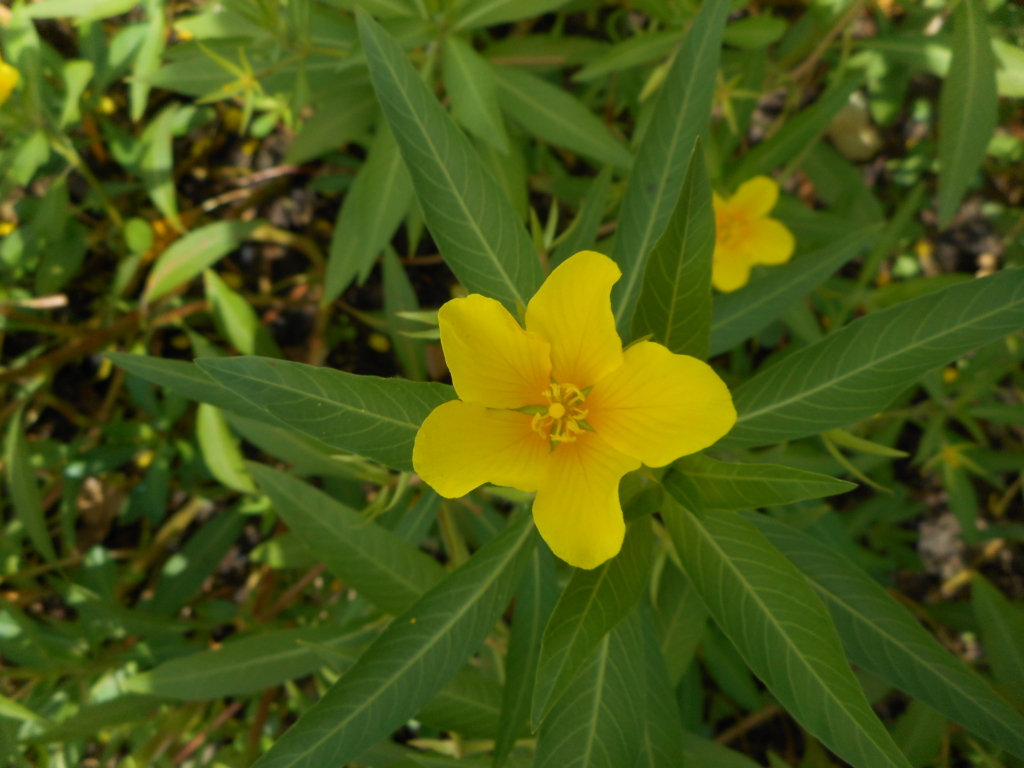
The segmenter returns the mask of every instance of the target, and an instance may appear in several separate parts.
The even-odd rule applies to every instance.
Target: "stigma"
[[[548,404],[545,411],[541,405],[534,414],[531,426],[542,438],[550,440],[553,446],[560,442],[572,442],[577,439],[577,435],[590,428],[585,421],[588,411],[582,407],[587,395],[573,384],[552,383],[551,387],[542,393]]]

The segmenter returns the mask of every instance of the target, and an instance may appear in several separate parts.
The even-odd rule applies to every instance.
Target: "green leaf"
[[[444,578],[445,571],[434,559],[387,530],[324,493],[291,476],[252,462],[249,467],[255,479],[271,499],[275,509],[288,526],[332,573],[386,613],[398,614]]]
[[[858,73],[833,85],[813,104],[791,119],[770,138],[755,147],[746,154],[729,176],[726,185],[729,190],[735,190],[742,182],[761,174],[769,174],[778,167],[787,163],[811,146],[824,132],[834,117],[848,102],[850,96],[862,83],[863,75]]]
[[[586,82],[610,73],[620,71],[644,64],[666,55],[683,39],[683,32],[676,30],[667,30],[634,35],[614,45],[605,53],[595,58],[573,76],[573,81]]]
[[[364,74],[361,80],[345,88],[334,91],[316,103],[316,112],[303,123],[288,149],[283,162],[289,164],[303,164],[363,136],[367,133],[378,110],[377,99]]]
[[[388,248],[382,258],[383,270],[384,313],[387,320],[393,347],[401,363],[406,376],[415,381],[424,381],[428,378],[426,369],[425,342],[419,339],[411,338],[406,334],[422,331],[423,327],[421,323],[399,316],[399,313],[416,312],[420,309],[416,292],[404,267],[393,250]]]
[[[646,700],[637,696],[637,682],[645,680],[643,628],[639,610],[634,609],[606,634],[583,662],[574,680],[541,726],[537,740],[535,768],[619,768],[635,765],[641,749],[645,718]]]
[[[8,426],[5,443],[4,463],[6,471],[7,485],[13,507],[36,551],[49,561],[54,562],[57,558],[48,529],[39,489],[34,470],[30,463],[28,443],[25,436],[24,417],[24,406],[15,412]]]
[[[752,463],[732,463],[717,461],[698,453],[677,460],[673,465],[672,474],[683,473],[697,488],[702,508],[728,510],[753,509],[842,494],[856,488],[855,484],[821,474],[779,465]],[[663,481],[667,486],[672,484],[671,474]]]
[[[214,478],[230,489],[245,493],[253,493],[257,490],[245,468],[245,462],[236,439],[232,433],[220,409],[202,402],[197,410],[196,421],[196,435],[204,461]]]
[[[901,605],[873,578],[841,554],[807,534],[763,515],[744,512],[745,516],[799,569],[829,609],[850,660],[974,732],[1018,755],[1024,755],[1024,719],[999,697],[977,673],[948,651]]]
[[[1019,606],[1013,604],[981,575],[976,574],[972,581],[972,605],[981,630],[981,637],[986,653],[986,657],[995,678],[1001,688],[1012,695],[1019,704],[1024,704],[1024,613]],[[1019,743],[1023,732],[1017,725],[1017,749],[1013,750],[1014,754],[1021,755]]]
[[[861,318],[819,342],[798,351],[750,379],[732,394],[739,416],[732,432],[717,445],[724,447],[762,445],[818,433],[857,422],[884,409],[899,394],[927,372],[967,352],[1024,327],[1024,270],[1005,270],[1000,273],[939,291]]]
[[[988,145],[997,121],[997,98],[996,61],[988,31],[986,6],[983,0],[963,0],[956,11],[952,45],[952,60],[940,95],[938,141],[939,177],[938,208],[940,228],[945,228],[951,221],[967,188],[971,183],[985,156]]]
[[[453,30],[459,30],[484,27],[541,15],[565,5],[568,0],[464,0],[456,3],[457,12]]]
[[[657,97],[650,123],[638,150],[621,208],[618,227],[611,256],[622,269],[623,276],[613,290],[613,304],[619,333],[624,339],[628,337],[649,251],[661,236],[679,197],[696,137],[707,129],[718,70],[722,34],[730,9],[729,0],[712,0],[702,4],[667,75],[665,83]]]
[[[772,267],[765,276],[736,291],[715,296],[711,326],[710,357],[720,354],[757,333],[782,316],[798,301],[820,285],[837,270],[871,245],[879,237],[880,227],[865,227],[813,253],[799,257],[787,264]]]
[[[165,45],[165,23],[166,15],[163,0],[145,0],[146,18],[145,29],[140,46],[136,53],[132,68],[132,76],[129,82],[129,93],[131,105],[131,118],[134,123],[142,119],[147,107],[152,75],[159,69]],[[176,218],[176,213],[171,218]]]
[[[467,665],[460,670],[438,694],[435,698],[417,713],[416,719],[437,730],[455,731],[462,735],[492,738],[497,734],[499,713],[503,694],[502,686],[490,679],[485,677],[472,665]]]
[[[192,231],[173,243],[159,257],[149,275],[143,297],[143,302],[152,302],[194,278],[227,254],[236,249],[261,222],[222,221],[207,225]]]
[[[290,728],[256,764],[260,768],[280,768],[315,765],[344,765],[399,727],[440,691],[478,647],[506,607],[530,557],[536,533],[530,516],[524,514],[473,555],[471,559],[397,617],[359,658],[355,665]]]
[[[384,124],[371,146],[367,158],[346,195],[335,225],[331,242],[322,305],[330,304],[344,291],[357,276],[361,281],[366,279],[377,258],[391,239],[408,210],[413,198],[413,189],[408,170],[390,129]]]
[[[693,660],[697,647],[705,632],[708,613],[695,589],[679,568],[669,561],[662,572],[654,604],[653,618],[660,651],[667,668],[668,681],[673,689],[677,686]],[[667,496],[662,504],[674,504],[672,497]]]
[[[908,767],[908,763],[872,710],[846,660],[837,632],[824,606],[802,576],[752,524],[733,512],[705,511],[703,521],[685,509],[666,507],[663,513],[667,527],[689,577],[721,629],[727,635],[752,670],[802,726],[844,760],[859,768]]]
[[[201,369],[235,395],[268,412],[279,422],[335,448],[370,458],[401,470],[412,471],[412,445],[421,422],[436,406],[455,398],[455,391],[449,386],[359,375],[296,363],[251,357],[200,360]]]
[[[593,249],[597,241],[598,233],[605,211],[605,206],[611,184],[613,172],[612,166],[605,166],[591,183],[580,205],[580,209],[567,235],[555,248],[550,257],[550,267],[553,269],[571,256],[581,251]]]
[[[496,80],[491,64],[473,49],[472,45],[461,38],[449,35],[445,37],[443,49],[443,68],[446,91],[452,101],[452,111],[454,118],[471,133],[490,144],[501,153],[508,153],[509,141],[504,122],[498,102]]]
[[[748,16],[727,26],[723,35],[723,41],[727,44],[741,48],[754,49],[764,48],[780,39],[786,33],[787,25],[784,20],[767,14],[753,16]]]
[[[184,228],[179,219],[175,182],[173,176],[173,129],[179,104],[174,102],[162,110],[147,126],[141,138],[144,149],[139,163],[142,179],[148,194],[156,208],[180,230]]]
[[[49,721],[23,705],[0,694],[0,718],[4,717],[37,724],[48,725]]]
[[[630,169],[633,159],[627,147],[613,136],[602,121],[591,112],[589,108],[565,90],[525,71],[509,67],[495,67],[499,100],[506,113],[539,138],[558,146],[621,169]]]
[[[231,289],[212,269],[204,271],[204,286],[206,296],[211,305],[214,321],[219,333],[226,340],[242,354],[282,358],[280,349],[268,330],[262,325],[258,316],[250,303],[242,295]]]
[[[657,634],[647,606],[643,605],[642,615],[643,621],[646,698],[646,715],[640,756],[635,768],[677,768],[683,748],[682,741],[683,728],[678,706],[669,674],[658,640]]]
[[[913,700],[892,729],[893,738],[907,757],[913,768],[924,768],[935,763],[940,754],[946,735],[946,719],[932,708],[918,700]]]
[[[689,732],[682,732],[683,743],[683,765],[692,766],[707,766],[711,768],[753,768],[760,765],[741,753],[718,744],[714,741]]]
[[[64,99],[59,124],[62,129],[77,123],[81,120],[80,100],[95,71],[95,66],[92,61],[84,59],[73,59],[64,63],[62,73],[65,90]]]
[[[558,598],[557,581],[553,555],[545,544],[538,544],[535,548],[522,583],[516,595],[515,609],[508,649],[503,701],[494,751],[494,768],[501,768],[514,746],[524,726],[528,727],[533,689],[544,631]]]
[[[322,626],[313,628],[275,630],[226,641],[221,649],[202,651],[166,661],[149,671],[130,678],[124,682],[125,690],[179,700],[205,700],[250,694],[312,673],[324,665],[320,655],[308,644],[315,643],[329,648],[333,651],[336,667],[344,668],[342,659],[348,659],[348,666],[354,664],[364,646],[373,636],[365,630],[346,632],[338,626]]]
[[[618,555],[592,570],[575,569],[558,602],[544,631],[533,694],[531,717],[534,731],[542,723],[569,688],[573,680],[607,633],[632,610],[643,593],[649,574],[653,543],[653,536],[649,516],[629,524],[622,549]]]
[[[160,615],[175,614],[191,600],[202,586],[204,581],[213,573],[232,545],[237,541],[246,521],[243,515],[232,510],[227,510],[204,522],[202,526],[188,541],[182,549],[171,556],[163,566],[160,579],[157,583],[151,601],[139,604],[141,608]]]
[[[400,45],[365,12],[357,8],[357,20],[374,87],[409,170],[426,223],[446,262],[466,289],[497,299],[514,313],[517,301],[525,305],[544,279],[539,259],[511,203],[483,164],[473,148],[408,61]]]
[[[648,259],[632,325],[632,338],[650,337],[673,352],[705,359],[708,352],[711,328],[712,304],[711,283],[712,261],[715,245],[715,217],[712,202],[712,191],[705,167],[701,143],[698,137],[694,145],[686,176],[675,207],[662,235],[654,246]]]

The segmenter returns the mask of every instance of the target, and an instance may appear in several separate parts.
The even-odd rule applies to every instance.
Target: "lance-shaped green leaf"
[[[537,741],[535,768],[618,768],[635,765],[640,753],[644,729],[646,697],[637,694],[638,683],[645,680],[643,627],[638,608],[634,609],[600,640],[579,671],[572,683],[541,726]]]
[[[143,355],[112,352],[106,352],[107,357],[133,375],[165,388],[188,399],[206,403],[251,419],[279,425],[284,424],[258,406],[237,396],[230,390],[220,384],[195,363]]]
[[[1024,756],[1024,719],[974,671],[946,649],[901,605],[869,575],[848,559],[811,536],[764,515],[749,512],[743,514],[800,570],[828,607],[850,660],[969,729],[1019,756]]]
[[[353,279],[365,280],[378,257],[390,240],[409,209],[413,195],[412,183],[392,133],[385,124],[379,131],[370,148],[367,158],[346,195],[333,231],[321,304],[330,304],[349,287]]]
[[[292,768],[346,764],[405,722],[440,691],[479,646],[507,605],[529,559],[536,533],[530,516],[524,515],[478,551],[463,565],[401,614],[360,657],[356,664],[256,763],[261,768]]]
[[[239,293],[231,289],[217,273],[209,269],[204,272],[204,288],[207,299],[210,303],[215,324],[221,336],[242,354],[281,358],[283,354],[267,328],[263,326],[258,315],[250,303]]]
[[[651,120],[637,153],[622,206],[612,256],[622,270],[623,276],[613,290],[613,304],[620,336],[628,339],[635,304],[640,291],[648,253],[660,237],[675,205],[684,180],[695,139],[707,128],[718,69],[722,34],[730,9],[729,0],[712,0],[703,3],[669,71],[656,103]]]
[[[845,657],[839,637],[826,609],[802,575],[753,525],[735,513],[706,510],[702,520],[680,507],[666,507],[662,514],[687,574],[718,624],[753,671],[800,724],[840,757],[858,768],[910,767],[906,760],[870,706]]]
[[[1024,611],[1009,601],[982,576],[976,575],[972,581],[972,604],[980,626],[982,640],[987,653],[987,659],[998,684],[1016,698],[1020,703],[1024,703]],[[1017,729],[1018,742],[1023,731]],[[1012,752],[1019,754],[1019,747]]]
[[[683,731],[679,709],[648,605],[641,604],[643,623],[646,699],[646,715],[640,756],[635,768],[675,768],[679,765],[683,749],[682,735]]]
[[[952,59],[940,96],[940,117],[938,143],[939,171],[939,225],[944,228],[949,224],[959,205],[964,193],[984,159],[989,140],[997,121],[997,98],[996,61],[988,31],[986,6],[982,0],[962,0],[955,14],[952,44]]]
[[[674,352],[704,359],[708,352],[712,312],[711,289],[712,258],[715,246],[715,218],[712,201],[712,192],[704,162],[702,145],[697,138],[684,182],[674,210],[661,236],[650,253],[644,273],[643,282],[633,321],[633,338],[640,338],[648,335]]]
[[[860,85],[864,77],[859,74],[847,78],[831,87],[812,105],[791,119],[774,135],[747,153],[728,178],[727,187],[732,191],[744,181],[760,174],[767,174],[796,157],[820,137],[838,112],[847,104],[850,96]]]
[[[539,259],[511,203],[483,164],[470,143],[412,67],[400,45],[362,9],[357,9],[357,20],[374,88],[408,169],[429,230],[449,266],[467,289],[499,300],[514,313],[517,301],[525,306],[544,278]]]
[[[556,246],[550,257],[550,265],[552,270],[571,256],[581,251],[593,249],[597,241],[613,174],[613,166],[605,166],[591,183],[589,188],[570,230],[563,241]]]
[[[534,683],[544,631],[558,598],[557,581],[553,556],[547,546],[539,543],[535,548],[523,580],[517,593],[506,665],[506,676],[498,730],[494,751],[494,765],[498,768],[506,761],[524,727],[528,728]]]
[[[544,631],[533,694],[532,709],[532,727],[537,728],[568,689],[576,675],[608,632],[631,611],[641,597],[648,578],[653,544],[653,534],[649,517],[643,517],[629,525],[621,552],[593,570],[576,569],[560,598]]]
[[[468,131],[487,142],[503,154],[509,152],[508,137],[498,101],[496,81],[491,64],[472,48],[471,44],[456,36],[449,35],[444,38],[443,59],[445,89],[451,99],[453,115]]]
[[[752,336],[780,317],[798,301],[820,285],[836,271],[871,245],[879,236],[881,225],[863,228],[815,252],[802,256],[787,264],[771,268],[767,275],[734,292],[716,295],[714,302],[711,329],[710,356],[718,355]]]
[[[457,9],[454,29],[458,30],[490,26],[501,23],[542,15],[565,4],[568,0],[464,0],[454,4]]]
[[[4,460],[8,491],[16,513],[37,552],[51,562],[56,561],[56,554],[48,529],[37,480],[29,459],[29,448],[24,429],[24,411],[23,407],[16,411],[8,426],[5,442]]]
[[[203,359],[200,363],[202,370],[235,395],[268,412],[280,422],[336,448],[364,456],[402,470],[412,470],[411,458],[413,441],[423,419],[437,406],[454,398],[454,390],[449,386],[357,375],[296,363],[253,357]]]
[[[444,579],[445,571],[437,561],[396,535],[329,496],[298,479],[260,464],[250,463],[249,471],[270,498],[275,509],[288,526],[332,573],[387,613],[398,614],[432,587]]]
[[[662,572],[656,594],[652,593],[652,599],[656,598],[652,616],[657,636],[659,648],[667,668],[668,681],[673,689],[678,685],[694,657],[698,645],[706,629],[708,613],[696,591],[681,571],[671,562],[667,562]],[[662,504],[674,504],[672,496],[666,496]]]
[[[523,125],[529,132],[548,142],[618,168],[627,169],[632,165],[633,159],[628,149],[610,133],[604,123],[581,102],[565,90],[523,70],[507,67],[495,67],[499,100],[507,114]]]
[[[951,287],[866,316],[772,366],[739,387],[732,395],[739,415],[735,428],[719,443],[722,447],[763,445],[814,434],[855,423],[884,409],[895,397],[929,371],[965,353],[1024,327],[1024,270],[1006,270],[994,275]]]
[[[237,439],[231,431],[221,410],[213,406],[204,403],[199,406],[196,416],[196,436],[205,464],[214,478],[227,487],[243,493],[254,493],[256,489],[244,466],[245,462]]]
[[[855,488],[855,484],[825,475],[784,466],[767,464],[721,462],[698,453],[678,460],[673,465],[673,471],[686,475],[696,488],[703,508],[733,510],[758,508],[767,506],[787,504],[807,499],[820,498],[845,493]],[[670,480],[666,478],[664,483],[669,484]]]
[[[503,693],[502,686],[493,680],[482,675],[472,664],[463,667],[434,698],[417,713],[416,719],[438,730],[453,731],[470,736],[489,738],[494,738],[497,732],[499,715]],[[525,735],[525,722],[520,729],[520,735]]]

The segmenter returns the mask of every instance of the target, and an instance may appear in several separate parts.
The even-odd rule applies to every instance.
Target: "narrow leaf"
[[[748,463],[732,463],[717,461],[698,453],[678,460],[673,465],[673,472],[683,473],[696,487],[703,508],[735,510],[787,504],[803,500],[837,495],[852,490],[857,485],[828,476],[779,465]],[[672,483],[667,476],[664,481],[667,486]]]
[[[646,716],[640,756],[635,768],[676,768],[681,762],[683,750],[683,734],[682,721],[665,660],[662,654],[653,622],[647,605],[643,605],[641,611],[643,620],[646,702]]]
[[[38,484],[29,460],[29,448],[24,431],[24,408],[19,408],[11,419],[6,434],[4,462],[6,470],[7,486],[14,509],[36,551],[52,563],[57,559],[46,521]]]
[[[343,677],[277,741],[256,764],[260,768],[280,768],[316,765],[345,765],[409,719],[452,678],[481,643],[507,605],[529,559],[535,535],[531,517],[522,515],[462,566],[397,617]]]
[[[839,637],[824,606],[796,568],[775,549],[753,525],[734,513],[707,510],[702,521],[685,509],[666,507],[664,520],[689,577],[718,624],[754,672],[801,725],[843,759],[860,768],[908,767],[908,763],[872,710],[845,657]]]
[[[610,166],[605,166],[594,180],[592,181],[570,230],[563,240],[556,246],[550,258],[550,267],[553,269],[571,256],[583,250],[592,250],[597,242],[599,230],[604,213],[614,169]]]
[[[722,447],[762,445],[818,433],[837,427],[843,427],[877,413],[925,373],[969,351],[1024,327],[1024,270],[1006,270],[994,275],[954,286],[866,316],[814,344],[795,353],[752,378],[733,392],[739,420],[731,433],[718,444]]]
[[[445,577],[444,570],[433,558],[324,493],[291,476],[252,462],[248,467],[260,486],[270,497],[275,509],[288,526],[332,573],[387,613],[398,614]]]
[[[420,425],[433,408],[454,398],[455,392],[448,386],[358,375],[296,363],[251,357],[200,360],[201,369],[223,386],[290,427],[336,448],[365,456],[401,470],[412,471],[412,445]]]
[[[445,89],[451,99],[453,116],[471,133],[487,142],[500,152],[507,153],[509,148],[509,140],[498,102],[496,81],[492,65],[467,42],[457,36],[445,36],[443,50]]]
[[[632,338],[640,338],[648,335],[674,352],[704,359],[708,352],[711,328],[711,283],[712,261],[715,245],[715,217],[712,202],[712,192],[704,162],[702,147],[699,138],[694,145],[692,155],[676,205],[662,235],[654,246],[648,259],[632,325]]]
[[[948,651],[901,605],[869,575],[845,557],[809,535],[764,515],[744,512],[744,517],[755,525],[803,574],[828,607],[850,660],[971,730],[1017,755],[1024,756],[1024,718],[998,696],[978,674]]]
[[[1019,606],[1012,604],[982,576],[976,575],[972,581],[972,604],[979,623],[988,662],[999,685],[1013,696],[1019,703],[1024,704],[1024,613]],[[1013,753],[1020,755],[1019,741],[1023,732],[1017,727],[1018,745]]]
[[[660,237],[679,196],[696,137],[707,129],[718,69],[722,35],[730,8],[729,0],[711,0],[703,3],[670,69],[656,102],[651,120],[638,151],[622,205],[612,256],[624,273],[613,291],[613,304],[620,336],[628,339],[635,304],[640,291],[648,253]]]
[[[634,610],[603,637],[584,663],[575,679],[541,727],[538,735],[535,768],[621,768],[635,765],[640,752],[644,727],[646,700],[636,695],[637,682],[645,680],[643,628],[639,610]]]
[[[362,9],[357,9],[357,20],[372,79],[381,107],[401,150],[428,227],[446,262],[467,289],[497,299],[514,313],[517,301],[525,306],[543,280],[541,265],[527,234],[507,197],[486,169],[469,142],[410,65],[400,45]]]
[[[629,525],[622,549],[617,556],[592,570],[576,569],[560,598],[544,631],[532,700],[532,722],[535,731],[569,687],[573,679],[611,628],[625,617],[641,597],[648,578],[653,542],[650,518],[644,517]]]
[[[726,351],[757,333],[782,316],[798,301],[820,285],[842,266],[857,256],[876,240],[881,229],[877,227],[866,227],[815,252],[797,258],[788,264],[772,267],[767,275],[732,293],[718,294],[714,299],[709,356],[713,357]]]
[[[997,106],[996,62],[987,26],[987,9],[983,0],[962,0],[956,12],[952,43],[952,59],[940,96],[940,117],[938,143],[938,156],[940,165],[938,202],[939,226],[944,229],[950,223],[966,190],[982,162],[997,121]]]

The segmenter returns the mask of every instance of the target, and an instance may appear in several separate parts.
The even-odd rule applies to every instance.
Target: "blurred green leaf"
[[[277,344],[266,327],[262,325],[258,316],[249,302],[241,295],[232,289],[212,270],[206,269],[204,273],[205,294],[211,306],[215,323],[221,335],[243,355],[259,355],[278,358],[283,356]]]
[[[56,561],[57,557],[49,533],[35,472],[30,463],[29,448],[25,434],[24,419],[24,406],[16,410],[8,425],[5,443],[4,461],[8,491],[15,511],[36,551],[49,561]]]
[[[755,49],[764,48],[779,40],[786,33],[787,25],[785,20],[763,13],[759,15],[748,16],[730,24],[726,28],[723,35],[723,41],[727,44],[741,48]]]
[[[145,32],[134,59],[129,90],[131,106],[131,119],[137,122],[142,118],[147,107],[148,97],[151,86],[150,79],[159,67],[165,44],[165,10],[163,0],[144,0],[146,13]],[[154,198],[154,203],[161,207],[160,203]],[[164,211],[171,219],[175,218]]]
[[[452,102],[452,112],[456,120],[471,133],[490,144],[501,153],[508,153],[509,141],[498,102],[496,80],[491,64],[473,49],[472,45],[457,36],[449,36],[444,39],[443,58],[445,88]]]
[[[201,403],[197,411],[196,420],[196,435],[204,460],[212,475],[221,483],[231,489],[244,493],[254,493],[256,489],[251,478],[245,469],[245,463],[236,439],[229,428],[221,410],[209,404]]]
[[[173,151],[173,129],[179,104],[174,101],[152,119],[142,134],[141,140],[144,148],[139,164],[143,183],[154,205],[179,231],[184,228],[178,216],[177,193],[173,175],[174,162]]]
[[[592,250],[596,244],[611,184],[613,172],[612,166],[605,166],[591,183],[584,198],[580,204],[580,208],[564,240],[557,244],[550,258],[549,268],[553,269],[571,256],[583,250]]]
[[[1024,631],[1024,612],[1021,607],[1013,604],[986,579],[977,573],[972,580],[972,605],[981,630],[981,637],[986,653],[986,658],[999,686],[1019,704],[1024,704]],[[1014,754],[1021,755],[1020,739],[1023,732],[1017,725]]]
[[[456,11],[456,19],[452,29],[457,30],[485,27],[540,15],[558,8],[566,4],[569,0],[459,0],[455,3]]]
[[[573,76],[573,81],[586,82],[612,72],[616,72],[638,66],[668,54],[684,38],[684,33],[677,30],[667,30],[635,35],[613,45],[607,52],[595,58]]]
[[[426,381],[427,377],[424,341],[409,337],[406,333],[423,331],[423,327],[421,323],[399,316],[403,313],[416,312],[420,309],[417,296],[404,267],[393,250],[387,249],[383,257],[384,312],[387,319],[392,343],[406,376],[415,381]]]
[[[641,744],[641,753],[635,768],[674,768],[678,765],[682,751],[682,723],[670,676],[648,608],[645,604],[641,610],[643,621],[646,703],[646,716],[644,720],[644,734]]]
[[[940,228],[948,226],[983,159],[997,119],[996,61],[988,33],[985,4],[980,0],[962,0],[957,8],[952,42],[952,60],[940,97],[940,116],[938,143],[939,177],[938,210]]]

